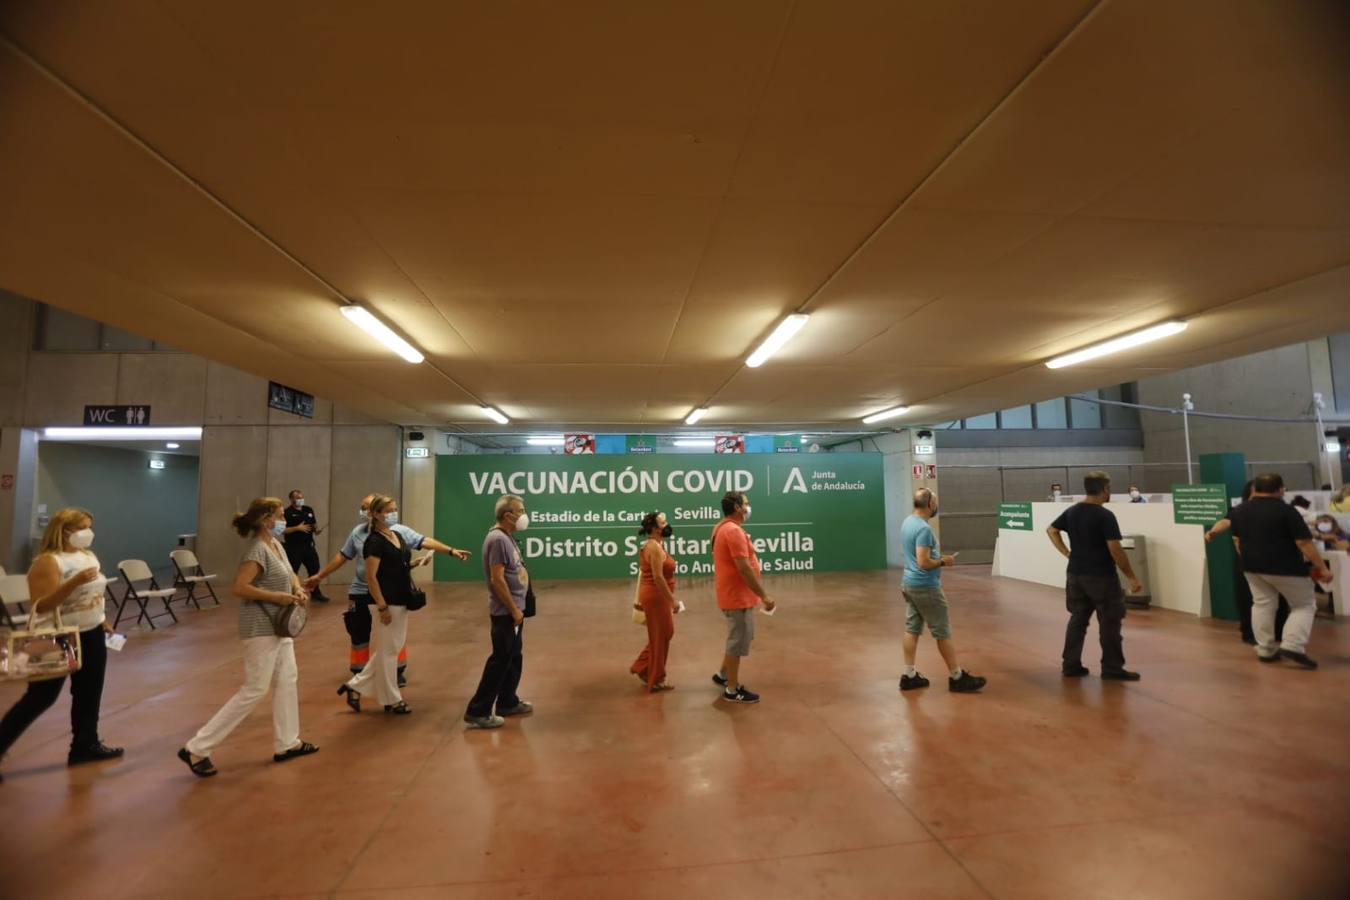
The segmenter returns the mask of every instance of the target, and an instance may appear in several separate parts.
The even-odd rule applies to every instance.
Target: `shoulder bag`
[[[268,612],[267,606],[261,604],[269,601],[248,601],[259,603],[260,608],[271,623],[276,636],[284,638],[294,638],[299,636],[307,624],[308,612],[308,607],[295,602],[282,606],[275,616]],[[278,561],[282,562],[280,555],[275,549],[267,549]]]
[[[40,681],[62,678],[79,670],[82,663],[82,652],[78,627],[62,625],[59,607],[53,611],[53,625],[10,630],[0,635],[0,681]]]

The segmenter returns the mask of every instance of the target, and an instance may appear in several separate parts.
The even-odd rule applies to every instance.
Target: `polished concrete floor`
[[[1319,619],[1310,651],[1324,663],[1317,673],[1258,664],[1231,625],[1163,611],[1132,613],[1126,621],[1126,656],[1145,676],[1137,685],[1060,679],[1057,660],[1065,618],[1059,593],[967,568],[947,574],[956,638],[967,666],[991,680],[983,696],[949,695],[933,644],[926,637],[918,660],[935,687],[902,696],[897,690],[903,615],[895,572],[781,577],[770,581],[782,612],[764,619],[742,679],[765,698],[759,706],[723,706],[708,678],[720,658],[723,629],[706,580],[680,586],[690,611],[677,619],[669,694],[647,696],[626,669],[644,640],[627,613],[628,585],[612,582],[543,585],[539,617],[527,627],[524,695],[538,711],[495,732],[465,732],[459,720],[486,653],[485,603],[478,586],[440,585],[411,623],[410,717],[350,713],[334,692],[345,675],[340,603],[321,608],[298,644],[304,737],[321,745],[319,755],[280,765],[270,762],[270,714],[262,707],[213,755],[221,776],[200,782],[173,754],[237,687],[241,669],[232,601],[152,634],[137,632],[111,663],[103,717],[103,737],[128,749],[123,761],[66,770],[67,699],[41,719],[3,762],[0,896],[76,897],[607,898],[1346,898],[1350,811],[1350,628]]]

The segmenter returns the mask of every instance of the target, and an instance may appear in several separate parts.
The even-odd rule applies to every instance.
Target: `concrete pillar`
[[[37,481],[37,431],[9,426],[0,430],[0,561],[9,573],[23,573],[30,562],[35,496]]]

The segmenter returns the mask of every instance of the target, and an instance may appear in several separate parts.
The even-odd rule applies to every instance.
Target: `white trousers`
[[[273,688],[274,753],[282,753],[300,745],[297,685],[298,674],[293,639],[270,636],[243,639],[245,678],[243,686],[185,746],[195,756],[208,756],[252,711],[267,693],[269,686]]]
[[[1299,653],[1305,652],[1315,617],[1316,603],[1313,581],[1307,576],[1287,576],[1244,573],[1253,597],[1252,630],[1257,642],[1257,653],[1268,658],[1281,649]],[[1284,596],[1291,609],[1283,630],[1281,643],[1277,643],[1275,637],[1275,622],[1280,594]]]
[[[364,695],[373,687],[376,698],[382,705],[393,706],[403,701],[397,682],[398,654],[406,641],[408,613],[406,607],[390,605],[391,623],[387,626],[383,624],[379,611],[372,603],[371,610],[373,625],[370,656],[362,671],[347,682],[348,688]]]

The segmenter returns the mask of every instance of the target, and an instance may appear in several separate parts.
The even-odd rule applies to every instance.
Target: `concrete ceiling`
[[[914,407],[906,421],[944,421],[1350,329],[1350,5],[1338,0],[1039,0],[1035,3],[782,0],[346,4],[53,2],[0,6],[0,286],[406,424],[484,425],[478,403],[493,403],[521,423],[669,426],[706,401],[713,410],[703,424],[842,424],[900,402]],[[1185,335],[1088,366],[1050,372],[1040,364],[1052,355],[1174,316],[1192,321]],[[337,315],[342,296],[367,304],[427,352],[427,364],[407,366]],[[798,338],[760,370],[742,360],[787,312],[813,313]]]

